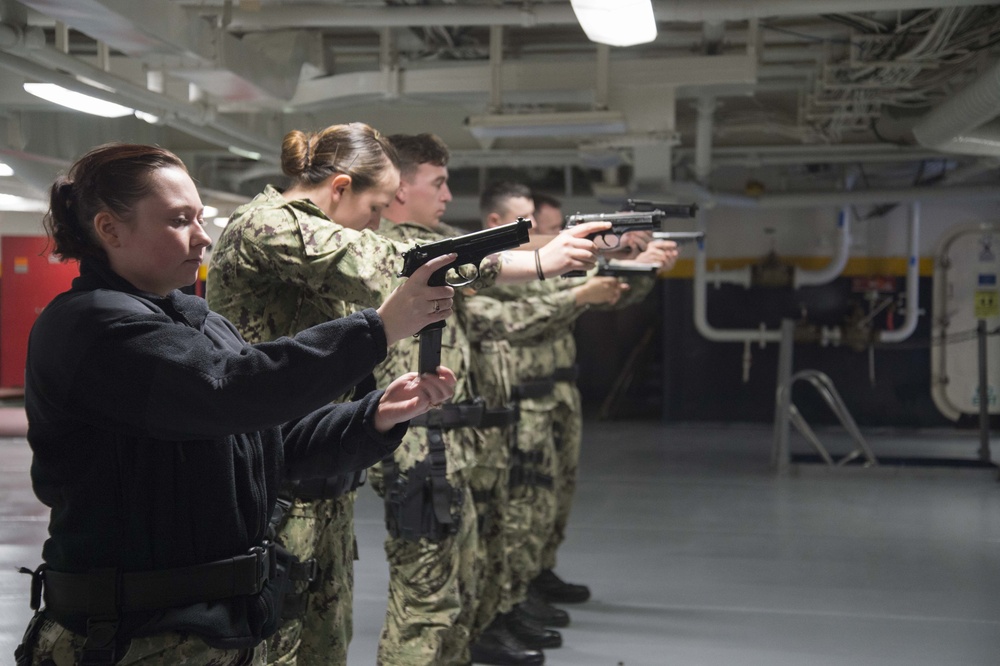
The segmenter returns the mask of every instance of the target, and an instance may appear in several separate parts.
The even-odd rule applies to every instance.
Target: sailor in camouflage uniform
[[[555,404],[552,414],[556,459],[554,474],[554,490],[556,498],[556,518],[541,553],[541,571],[532,582],[532,589],[549,603],[577,603],[585,601],[591,596],[588,586],[565,582],[555,574],[556,552],[564,538],[575,490],[582,434],[582,410],[580,394],[576,384],[576,343],[571,322],[568,326],[557,322],[547,327],[539,341],[551,344],[555,358],[554,390],[552,397]],[[564,226],[560,200],[537,192],[534,197],[536,224],[534,230],[541,234],[556,234]],[[655,285],[656,273],[638,274],[618,278],[629,286],[614,306],[593,304],[599,309],[627,307],[643,300]],[[677,245],[669,241],[651,241],[635,258],[636,262],[659,266],[658,272],[671,270],[677,258]],[[568,289],[575,280],[548,282],[549,288]]]
[[[481,525],[487,534],[499,534],[500,520],[489,521],[476,516],[483,503],[484,483],[491,491],[504,481],[510,421],[503,422],[503,414],[514,414],[503,398],[483,401],[483,395],[496,391],[478,371],[460,381],[452,404],[445,406],[437,420],[452,427],[414,427],[387,467],[392,476],[373,484],[386,501],[389,531],[385,546],[390,568],[390,585],[387,615],[380,638],[377,662],[382,665],[463,664],[470,662],[470,641],[479,628],[477,621],[484,581],[490,581],[503,561],[479,531]],[[415,240],[462,235],[439,220],[452,196],[447,185],[448,148],[436,137],[427,134],[390,136],[400,158],[402,182],[395,201],[387,210],[379,232],[398,240]],[[413,530],[405,536],[392,516],[405,514],[398,502],[404,484],[412,484],[416,474],[425,474],[430,452],[429,443],[438,436],[447,468],[446,480],[453,522],[449,531]],[[452,368],[470,369],[470,347],[459,319],[443,329],[442,356]],[[415,341],[408,347],[402,344],[390,353],[381,371],[388,376],[402,368],[414,369],[418,362],[418,345]],[[542,653],[518,645],[520,663],[541,663]],[[474,427],[479,417],[466,420],[463,415],[476,412],[497,424]],[[456,309],[474,289],[460,289],[456,297]],[[527,277],[535,277],[533,255],[528,252]],[[565,248],[586,248],[577,238]],[[489,458],[499,456],[502,462],[499,471]],[[497,437],[482,434],[499,432],[499,452],[494,447]],[[543,261],[548,267],[554,260],[551,252]],[[484,475],[482,461],[487,461],[490,472]],[[522,253],[505,254],[505,262]],[[568,259],[564,257],[552,268],[556,270]],[[393,484],[401,491],[392,497]],[[429,493],[423,501],[433,503]]]
[[[453,421],[461,418],[462,406],[473,407],[474,395],[469,384],[469,347],[461,326],[453,320],[442,332],[441,364],[454,369],[459,379],[452,403],[444,405],[437,416],[448,416],[450,427],[435,427],[430,413],[422,428],[414,423],[392,460],[372,470],[373,487],[386,502],[388,534],[384,545],[390,569],[387,616],[379,640],[377,663],[383,666],[407,666],[419,664],[463,664],[469,661],[468,647],[479,562],[475,510],[467,476],[475,461],[471,429]],[[423,483],[446,498],[449,525],[437,525],[433,519],[420,525],[397,525],[407,514],[401,502],[406,485]],[[380,383],[403,367],[408,371],[418,369],[419,342],[414,337],[396,345],[375,372]],[[379,232],[393,239],[435,239],[437,232],[421,225],[383,220]],[[445,464],[444,483],[433,489],[433,464],[420,464],[430,460],[430,438],[439,438]],[[432,504],[421,513],[434,516],[432,497],[424,494],[413,500]]]
[[[561,643],[558,633],[540,627],[545,624],[565,626],[569,615],[528,598],[528,584],[537,572],[544,540],[555,518],[556,504],[553,488],[556,455],[553,447],[551,411],[556,406],[551,397],[555,364],[554,351],[545,339],[546,331],[567,329],[589,303],[611,302],[619,297],[620,287],[612,277],[590,280],[552,280],[513,287],[496,287],[482,291],[458,311],[475,337],[501,335],[513,346],[514,374],[512,396],[520,402],[521,418],[516,447],[510,460],[509,501],[505,517],[508,563],[512,572],[510,601],[514,606],[505,617],[500,614],[485,636],[487,641],[503,622],[537,627],[550,637],[551,648]],[[480,202],[485,227],[502,225],[519,216],[530,217],[534,208],[527,187],[511,183],[496,183],[484,191]]]
[[[212,307],[231,319],[250,342],[274,339],[385,301],[397,284],[398,256],[411,246],[393,243],[364,228],[376,222],[398,187],[398,171],[392,146],[371,127],[358,123],[334,126],[309,136],[295,130],[285,137],[282,154],[283,169],[295,182],[284,194],[269,186],[251,202],[235,211],[213,252],[207,297]],[[285,489],[291,501],[277,539],[302,559],[315,558],[319,567],[316,581],[301,581],[300,618],[289,619],[269,645],[268,663],[312,665],[345,664],[352,631],[353,561],[357,555],[353,526],[353,505],[360,477],[327,479],[320,487],[293,486]],[[374,380],[358,377],[362,388],[374,388]],[[331,219],[335,213],[343,225]]]
[[[476,433],[482,438],[475,470],[478,480],[474,484],[481,523],[489,526],[482,539],[487,551],[488,573],[481,585],[477,625],[480,629],[472,654],[476,663],[535,663],[522,660],[496,660],[496,654],[504,652],[503,646],[511,644],[509,633],[526,645],[541,648],[551,648],[561,646],[561,636],[525,615],[515,601],[525,601],[525,581],[521,581],[516,592],[511,587],[511,558],[515,559],[515,566],[524,566],[515,547],[507,545],[508,531],[515,543],[523,544],[524,535],[518,526],[531,524],[524,519],[514,520],[509,514],[511,506],[523,513],[535,499],[532,488],[525,485],[523,476],[515,477],[515,487],[511,488],[511,454],[516,453],[519,461],[525,450],[540,450],[545,447],[534,437],[519,436],[520,427],[505,429],[482,429]],[[511,405],[515,387],[512,344],[528,339],[551,322],[568,322],[578,307],[575,301],[577,292],[596,291],[592,298],[608,298],[617,289],[587,284],[573,291],[527,297],[522,300],[501,301],[479,293],[471,298],[463,298],[456,310],[459,321],[463,322],[473,343],[474,376],[484,376],[475,383],[481,387],[495,387],[486,404]],[[518,465],[516,474],[523,474],[524,468]],[[510,502],[512,491],[516,501]]]

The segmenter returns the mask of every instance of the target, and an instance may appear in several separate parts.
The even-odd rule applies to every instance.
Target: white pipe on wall
[[[838,219],[839,242],[835,252],[828,265],[821,269],[813,271],[797,268],[793,272],[793,288],[827,284],[840,275],[847,263],[849,252],[850,235],[849,228],[849,208],[845,206],[839,214]]]
[[[708,186],[708,179],[711,173],[711,167],[714,121],[714,114],[716,107],[716,99],[710,95],[704,95],[698,98],[695,143],[695,177],[698,183],[704,186]]]
[[[919,314],[919,244],[920,202],[912,202],[910,210],[909,239],[909,250],[906,280],[906,309],[903,326],[892,331],[884,330],[879,333],[879,340],[884,343],[893,343],[905,340],[914,332]]]
[[[781,337],[780,331],[769,331],[762,323],[760,329],[718,329],[710,325],[707,319],[707,290],[706,265],[707,261],[704,240],[698,242],[698,249],[695,259],[695,266],[693,286],[694,292],[694,321],[696,328],[702,336],[709,340],[719,342],[758,342],[763,345],[768,342],[779,342]],[[697,227],[701,230],[705,229],[704,219],[705,211],[700,208],[696,215]],[[748,277],[746,286],[750,286]]]

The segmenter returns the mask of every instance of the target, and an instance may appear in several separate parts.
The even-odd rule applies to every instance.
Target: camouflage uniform
[[[582,407],[580,393],[575,380],[556,381],[553,396],[557,405],[553,412],[554,438],[557,456],[555,475],[555,490],[557,502],[556,515],[552,530],[542,552],[541,561],[542,569],[554,569],[556,565],[556,551],[564,540],[576,484],[582,437]],[[553,328],[554,339],[553,344],[557,368],[576,369],[576,344],[572,326]],[[637,303],[645,298],[655,285],[656,277],[638,275],[619,278],[629,284],[629,288],[614,306],[595,306],[595,309],[620,309]]]
[[[504,526],[508,500],[509,466],[510,453],[516,432],[516,424],[503,426],[482,427],[474,429],[476,460],[470,480],[479,528],[480,552],[482,559],[472,634],[474,642],[497,614],[509,612],[512,606],[510,599],[510,570],[507,556]],[[515,408],[510,402],[510,370],[509,345],[504,341],[473,343],[470,373],[488,410]],[[457,314],[461,320],[467,308],[462,307]]]
[[[197,636],[179,633],[166,633],[148,637],[136,637],[130,641],[124,655],[116,664],[122,666],[202,666],[209,664],[216,666],[265,666],[266,643],[262,642],[255,648],[224,650],[210,647]],[[42,618],[30,662],[31,666],[75,666],[83,648],[86,636],[71,632],[52,620]]]
[[[477,626],[481,632],[497,613],[508,613],[513,605],[526,599],[527,586],[536,568],[542,541],[532,535],[546,532],[554,517],[555,507],[554,497],[549,489],[528,483],[518,476],[511,485],[510,467],[526,457],[539,457],[527,468],[548,476],[553,460],[549,411],[551,399],[520,401],[521,419],[516,432],[515,460],[511,456],[511,433],[481,433],[484,444],[478,467],[486,479],[497,478],[501,481],[489,517],[495,523],[491,541],[493,556],[489,561],[492,575],[483,593]],[[515,287],[496,287],[485,290],[468,300],[459,312],[478,351],[476,367],[484,378],[479,384],[502,386],[501,405],[510,400],[513,386],[528,377],[551,376],[551,367],[530,369],[524,365],[519,352],[528,340],[532,340],[539,330],[550,325],[568,326],[577,309],[570,293],[554,293],[535,284]],[[501,301],[488,294],[505,297]]]
[[[564,539],[576,484],[582,434],[582,410],[580,394],[574,379],[556,380],[549,405],[555,458],[551,469],[556,508],[548,535],[538,535],[544,538],[539,557],[539,569],[554,569],[556,565],[556,551]],[[547,317],[530,330],[531,336],[519,338],[516,343],[520,351],[518,358],[535,360],[528,363],[548,365],[548,354],[552,354],[552,368],[562,371],[575,371],[576,349],[573,327],[575,319],[588,308],[574,308],[561,318]],[[627,307],[644,299],[656,283],[653,276],[629,276],[626,280],[630,287],[615,306],[596,306],[596,309]],[[554,298],[561,292],[568,295],[570,289],[588,278],[545,281],[532,287],[539,295],[548,292]],[[494,288],[491,293],[504,300],[516,297],[518,293],[510,288]],[[522,403],[522,408],[531,411],[532,401],[526,406]]]
[[[365,306],[378,306],[398,283],[399,254],[411,246],[397,244],[369,231],[357,231],[339,226],[308,200],[287,201],[270,185],[251,202],[236,210],[214,249],[206,294],[210,307],[230,319],[250,343],[272,340],[351,313]],[[329,499],[295,499],[276,539],[301,559],[317,558],[320,578],[309,587],[304,619],[287,621],[270,641],[268,662],[285,665],[344,664],[352,631],[353,561],[357,555],[353,525],[354,491]]]
[[[388,608],[379,643],[377,663],[382,666],[401,666],[466,664],[470,659],[469,648],[481,561],[476,516],[469,480],[476,459],[472,428],[454,428],[441,431],[444,444],[448,484],[460,498],[460,503],[453,503],[452,512],[456,519],[455,532],[441,539],[422,537],[417,541],[387,534],[385,549],[390,567]],[[470,348],[460,321],[450,320],[442,332],[441,364],[453,370],[458,378],[452,403],[468,402],[475,398],[469,382]],[[399,476],[397,483],[404,483],[415,466],[429,456],[428,428],[412,426],[394,455],[394,464]],[[395,377],[418,368],[419,343],[416,337],[399,342],[390,349],[387,359],[375,369],[379,385],[385,385]],[[397,224],[383,219],[378,233],[399,241],[444,238],[440,233],[413,223]],[[377,465],[372,471],[372,487],[384,498],[387,489]],[[459,235],[456,231],[443,227],[447,235]],[[460,307],[461,293],[456,293],[456,309]]]

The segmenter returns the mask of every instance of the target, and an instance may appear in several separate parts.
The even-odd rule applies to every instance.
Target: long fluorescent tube
[[[594,42],[622,47],[651,42],[656,38],[657,33],[656,22],[652,7],[651,0],[571,0],[571,4],[578,21],[589,39]]]
[[[23,87],[26,92],[53,103],[78,111],[109,118],[123,117],[134,113],[134,109],[81,94],[51,83],[24,83]]]
[[[48,209],[48,203],[38,199],[34,199],[8,194],[0,193],[0,211],[15,212],[46,212]]]
[[[626,130],[624,117],[619,112],[609,111],[587,111],[583,112],[536,113],[526,114],[503,114],[471,116],[466,119],[467,129],[479,140],[503,138],[522,137],[584,136],[598,134],[623,134]]]
[[[261,153],[245,149],[232,145],[227,147],[227,150],[231,153],[235,155],[256,161],[261,159]]]
[[[4,163],[0,162],[0,177],[8,177],[14,175],[13,169],[8,165]]]

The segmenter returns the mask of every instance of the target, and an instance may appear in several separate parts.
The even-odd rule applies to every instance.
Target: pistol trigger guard
[[[453,281],[455,282],[449,281],[446,274],[445,281],[448,286],[455,288],[466,286],[476,281],[480,276],[478,267],[474,265],[475,276],[464,280]],[[462,275],[456,270],[462,266],[454,266],[450,268],[455,269],[455,273],[460,276]],[[471,264],[462,264],[465,265],[473,265]]]

